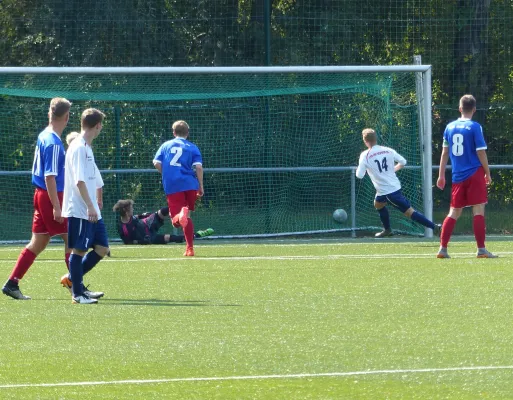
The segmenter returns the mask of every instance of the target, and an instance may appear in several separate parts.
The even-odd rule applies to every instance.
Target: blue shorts
[[[403,195],[401,190],[385,195],[376,196],[374,201],[381,203],[385,203],[389,202],[393,206],[398,209],[403,213],[411,207],[411,204],[407,198]]]
[[[106,228],[103,219],[100,219],[96,224],[80,218],[70,217],[68,219],[68,244],[69,248],[85,251],[97,245],[108,247],[108,240]]]

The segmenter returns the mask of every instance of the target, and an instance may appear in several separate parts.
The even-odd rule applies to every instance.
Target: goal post
[[[97,107],[107,115],[102,133],[94,142],[95,157],[105,182],[103,215],[111,237],[116,238],[115,214],[110,210],[119,198],[133,198],[136,212],[152,211],[166,205],[159,177],[152,165],[152,159],[160,144],[172,137],[171,124],[180,118],[190,124],[190,140],[198,145],[204,155],[205,195],[198,204],[193,220],[197,229],[212,227],[220,237],[260,237],[340,232],[374,231],[381,228],[379,218],[373,207],[374,190],[368,178],[355,179],[355,170],[360,152],[364,150],[361,130],[369,126],[378,132],[380,144],[393,147],[408,160],[408,165],[399,174],[405,194],[428,217],[432,217],[431,112],[431,68],[428,64],[402,66],[228,67],[0,67],[0,117],[2,133],[0,152],[0,189],[3,205],[0,218],[5,227],[0,234],[1,241],[28,240],[32,209],[32,191],[30,176],[34,147],[38,132],[46,126],[49,100],[54,97],[66,97],[73,103],[69,124],[62,137],[80,128],[80,114],[86,107]],[[431,234],[394,210],[391,224],[394,230],[414,235]],[[338,208],[345,208],[349,215],[348,221],[341,225],[332,219],[332,212]],[[417,85],[419,75],[422,91]]]

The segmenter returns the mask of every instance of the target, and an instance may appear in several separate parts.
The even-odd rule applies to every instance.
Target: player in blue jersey
[[[473,230],[477,245],[477,258],[496,258],[497,256],[488,251],[485,246],[485,206],[487,202],[487,187],[492,182],[486,153],[487,147],[483,134],[482,126],[478,123],[471,120],[476,110],[476,99],[471,95],[464,95],[460,100],[459,104],[460,118],[448,124],[444,132],[443,141],[443,148],[440,163],[439,176],[437,182],[437,188],[444,189],[446,183],[445,174],[447,164],[450,157],[452,168],[452,182],[451,201],[449,213],[443,222],[440,243],[440,248],[436,258],[449,258],[447,247],[457,221],[461,215],[464,207],[472,207],[473,217]]]
[[[180,120],[172,124],[174,139],[165,142],[158,150],[153,161],[155,168],[162,174],[162,181],[168,204],[170,216],[173,226],[177,227],[181,226],[184,232],[186,244],[186,250],[183,256],[194,256],[193,242],[194,238],[194,229],[192,221],[189,217],[189,211],[194,211],[195,203],[198,196],[204,196],[202,158],[197,146],[187,140],[189,133],[189,127],[186,122]]]
[[[392,236],[389,214],[386,204],[389,203],[400,211],[407,217],[438,233],[440,227],[429,220],[422,214],[414,209],[411,205],[410,201],[403,195],[400,182],[395,173],[406,165],[407,160],[403,157],[392,148],[381,146],[377,144],[377,133],[372,129],[367,128],[362,131],[362,138],[365,145],[368,149],[361,153],[356,173],[356,176],[361,179],[368,174],[376,190],[374,205],[379,215],[384,228],[385,229],[374,236],[378,238]]]
[[[163,226],[165,218],[169,216],[169,208],[165,207],[153,213],[145,213],[134,215],[133,200],[128,199],[124,200],[120,200],[113,206],[113,211],[119,213],[119,218],[117,226],[118,233],[124,244],[137,244],[141,245],[156,244],[183,243],[184,239],[184,235],[159,234],[158,231]],[[194,235],[195,238],[200,238],[212,235],[214,231],[211,227],[204,230],[197,231]]]
[[[36,187],[33,201],[34,209],[32,228],[32,237],[30,242],[21,252],[8,280],[2,289],[3,293],[15,299],[27,300],[31,297],[23,295],[19,288],[19,282],[29,269],[39,254],[46,248],[52,236],[59,236],[63,239],[65,246],[65,262],[68,267],[70,251],[68,247],[67,222],[63,217],[61,207],[63,198],[64,182],[64,168],[65,152],[61,136],[68,123],[71,104],[66,98],[55,98],[51,100],[48,115],[50,124],[39,134],[35,151],[32,173],[32,184]]]

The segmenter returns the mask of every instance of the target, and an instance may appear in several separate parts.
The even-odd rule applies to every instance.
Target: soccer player
[[[202,157],[200,151],[197,146],[187,140],[189,133],[189,125],[184,121],[180,120],[173,123],[172,128],[175,139],[167,141],[158,149],[153,161],[155,168],[162,174],[162,181],[168,204],[171,219],[173,226],[177,227],[181,226],[184,232],[186,244],[186,250],[183,256],[194,256],[193,242],[194,238],[194,229],[192,221],[189,217],[189,212],[194,210],[196,198],[204,195]]]
[[[133,200],[128,199],[126,200],[119,200],[113,207],[113,212],[119,212],[120,218],[118,221],[117,228],[119,235],[125,244],[138,244],[142,245],[155,244],[167,244],[171,242],[179,243],[183,243],[184,239],[184,235],[159,234],[158,230],[163,226],[165,217],[169,217],[169,207],[165,207],[153,213],[143,213],[138,215],[134,215]],[[194,235],[195,238],[207,237],[214,233],[212,227],[202,231],[197,231]]]
[[[431,229],[437,234],[441,228],[429,220],[421,213],[413,209],[409,201],[403,194],[401,190],[401,184],[395,173],[406,165],[407,160],[391,148],[377,145],[377,133],[372,129],[363,129],[362,134],[364,143],[368,149],[361,153],[356,174],[358,178],[362,179],[367,171],[376,190],[376,196],[374,201],[374,205],[379,214],[384,230],[376,234],[375,237],[380,238],[393,235],[391,228],[389,214],[388,210],[386,206],[388,202],[403,213],[407,217]]]
[[[66,155],[65,164],[66,169],[63,205],[63,215],[68,217],[69,246],[72,250],[69,264],[70,273],[69,277],[62,277],[69,280],[61,283],[69,288],[71,286],[73,304],[93,304],[98,302],[97,298],[103,297],[104,293],[87,291],[83,284],[83,275],[91,270],[109,252],[107,233],[96,198],[98,179],[96,175],[98,171],[91,146],[92,142],[101,132],[103,125],[104,113],[91,107],[83,112],[81,118],[82,134],[73,140]],[[89,248],[94,249],[88,252]]]
[[[97,202],[100,210],[102,210],[103,206],[103,190],[104,182],[102,178],[101,174],[96,165],[95,163],[95,167],[97,168],[96,173],[96,184],[97,188],[96,192],[97,196]],[[69,146],[74,139],[80,135],[80,133],[75,131],[69,133],[66,137],[66,142],[68,146],[69,148]]]
[[[443,190],[446,184],[445,173],[447,164],[450,157],[452,168],[452,185],[450,210],[443,223],[440,241],[440,248],[436,258],[449,258],[447,247],[457,221],[461,215],[464,207],[472,206],[473,216],[473,229],[477,247],[477,258],[496,258],[497,256],[488,251],[485,246],[485,206],[487,202],[487,187],[492,181],[486,152],[487,146],[483,134],[482,126],[478,123],[471,120],[476,110],[476,99],[471,95],[464,95],[460,100],[459,104],[460,118],[448,124],[444,132],[443,143],[437,187]]]
[[[68,267],[70,252],[68,247],[67,220],[63,217],[61,208],[64,186],[64,168],[65,152],[61,136],[68,123],[71,104],[66,98],[53,98],[50,103],[48,115],[50,124],[39,134],[35,151],[32,173],[32,182],[35,187],[34,203],[34,210],[31,241],[21,252],[8,280],[2,288],[4,294],[18,300],[30,300],[29,296],[23,295],[19,287],[19,282],[24,276],[40,253],[46,248],[52,236],[58,235],[63,239],[65,248],[65,262]]]

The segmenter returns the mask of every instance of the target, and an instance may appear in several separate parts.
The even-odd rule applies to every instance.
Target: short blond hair
[[[70,101],[64,98],[56,97],[58,98],[53,98],[50,103],[50,108],[49,110],[51,119],[61,119],[66,116],[67,112],[68,114],[72,105]]]
[[[68,146],[69,146],[72,141],[77,137],[81,134],[80,133],[75,131],[71,132],[66,136],[66,142]]]
[[[186,122],[182,120],[178,120],[173,123],[172,128],[175,135],[181,137],[187,137],[189,133],[189,126]]]
[[[372,129],[371,128],[367,128],[362,131],[362,136],[364,141],[368,143],[374,144],[377,143],[377,136],[376,132]]]

